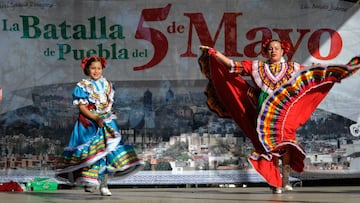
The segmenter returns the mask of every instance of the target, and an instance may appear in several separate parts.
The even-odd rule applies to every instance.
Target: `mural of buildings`
[[[235,123],[229,120],[219,118],[207,108],[203,91],[205,86],[204,81],[188,82],[192,86],[184,87],[184,81],[155,81],[157,82],[135,83],[115,82],[118,87],[114,109],[118,117],[118,122],[125,142],[136,146],[141,157],[151,165],[150,169],[155,171],[158,164],[168,162],[172,171],[196,170],[248,169],[247,156],[252,152],[252,145],[242,134]],[[32,90],[33,105],[0,115],[0,149],[1,157],[0,168],[5,169],[10,168],[53,169],[55,165],[55,160],[61,153],[69,138],[74,121],[78,116],[77,108],[72,105],[71,92],[74,84],[62,84],[44,87],[37,87]],[[348,128],[353,122],[321,110],[317,110],[310,119],[298,132],[298,137],[308,154],[306,160],[306,169],[329,170],[338,170],[351,168],[350,163],[359,156],[360,146],[356,143],[360,140],[350,134]]]

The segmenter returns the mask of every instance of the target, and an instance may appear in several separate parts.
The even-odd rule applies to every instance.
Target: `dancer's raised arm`
[[[224,55],[220,52],[213,48],[208,46],[205,46],[201,45],[200,48],[203,51],[207,51],[209,55],[210,55],[216,56],[217,59],[223,63],[226,67],[230,69],[231,68],[235,65],[234,64],[233,60],[230,59]]]

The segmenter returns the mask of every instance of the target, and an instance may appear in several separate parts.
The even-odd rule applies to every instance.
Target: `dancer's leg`
[[[108,183],[107,185],[108,179],[108,174],[104,174],[102,177],[100,185],[100,194],[103,196],[111,196],[112,194],[108,188]]]

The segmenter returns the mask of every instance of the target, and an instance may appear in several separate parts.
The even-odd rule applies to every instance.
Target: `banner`
[[[78,110],[72,103],[71,93],[76,83],[85,77],[79,64],[84,56],[99,55],[107,59],[108,65],[103,74],[116,85],[116,102],[114,106],[118,121],[127,143],[136,145],[143,159],[149,162],[150,170],[155,170],[159,163],[171,163],[171,170],[204,170],[225,168],[238,169],[247,169],[246,157],[252,147],[232,121],[220,119],[208,110],[203,92],[207,84],[198,67],[199,45],[207,45],[213,47],[235,60],[263,58],[260,51],[262,39],[271,38],[287,40],[292,44],[287,58],[304,65],[320,64],[346,64],[353,56],[360,55],[359,4],[355,1],[333,0],[328,1],[308,0],[256,0],[252,1],[240,0],[213,1],[209,0],[190,1],[170,0],[166,1],[114,0],[101,1],[97,0],[18,0],[14,1],[0,0],[0,39],[1,43],[0,90],[1,155],[3,159],[0,167],[34,169],[46,166],[40,164],[44,158],[30,158],[36,156],[57,157],[68,141]],[[334,87],[307,124],[298,132],[307,135],[301,137],[309,156],[309,169],[321,165],[328,165],[338,169],[350,168],[351,155],[359,151],[360,107],[360,75],[358,73]],[[345,151],[350,143],[353,153],[335,153],[341,149]],[[53,165],[49,157],[46,167],[51,170]],[[315,159],[325,153],[327,161]],[[320,141],[315,147],[308,143],[315,140]],[[25,160],[31,160],[30,166]]]

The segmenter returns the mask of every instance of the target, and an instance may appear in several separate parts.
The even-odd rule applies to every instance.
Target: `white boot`
[[[283,176],[282,179],[284,192],[287,191],[293,191],[293,187],[291,185],[289,180],[289,176],[291,171],[291,169],[290,165],[283,165],[282,172]]]
[[[278,187],[272,187],[272,193],[275,194],[281,194],[282,192],[282,188]]]
[[[288,184],[284,186],[284,191],[293,191],[293,187],[289,184]]]
[[[96,190],[96,186],[86,186],[88,185],[84,186],[84,190],[85,192],[94,193]]]
[[[100,190],[100,194],[103,196],[112,196],[112,194],[108,188],[109,187],[101,187]]]
[[[84,191],[86,192],[93,193],[99,189],[99,187],[100,186],[96,185],[86,182],[83,183],[84,187]]]
[[[100,186],[100,194],[103,196],[111,196],[112,194],[108,188],[107,182],[108,178],[108,176],[106,173],[104,176],[103,174],[102,180]]]

